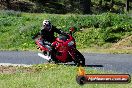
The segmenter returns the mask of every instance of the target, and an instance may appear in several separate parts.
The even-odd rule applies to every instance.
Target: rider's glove
[[[51,44],[52,52],[56,53],[56,47],[55,49],[56,43],[54,42]]]

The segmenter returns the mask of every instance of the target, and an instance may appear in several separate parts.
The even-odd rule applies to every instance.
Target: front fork
[[[77,49],[76,48],[72,48],[68,51],[73,60],[75,60],[76,54]]]

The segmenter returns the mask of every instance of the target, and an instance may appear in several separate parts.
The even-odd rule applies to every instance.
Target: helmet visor
[[[42,26],[45,28],[43,29],[50,30],[51,29],[51,25],[50,24],[46,24]]]

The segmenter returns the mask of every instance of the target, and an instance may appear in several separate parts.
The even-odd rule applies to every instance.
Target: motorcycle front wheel
[[[77,52],[75,56],[75,62],[74,60],[75,64],[75,65],[80,66],[85,66],[85,59],[83,55],[78,51]]]

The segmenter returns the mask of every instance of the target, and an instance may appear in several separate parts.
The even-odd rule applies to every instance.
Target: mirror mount
[[[72,35],[75,30],[74,26],[73,28],[72,26],[69,30],[71,35]]]

